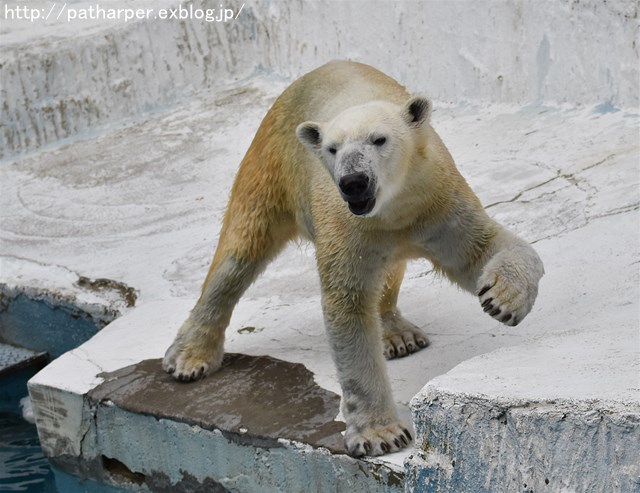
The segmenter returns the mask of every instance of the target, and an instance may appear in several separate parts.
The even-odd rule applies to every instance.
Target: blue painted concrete
[[[16,297],[6,302],[5,308],[0,311],[0,341],[38,351],[46,351],[53,359],[78,346],[96,334],[101,328],[90,315],[69,304],[54,305],[44,300],[33,299],[19,293]]]

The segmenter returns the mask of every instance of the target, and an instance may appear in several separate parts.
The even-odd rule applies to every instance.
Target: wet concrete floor
[[[324,447],[335,453],[346,453],[341,433],[345,428],[344,422],[334,421],[339,411],[340,396],[320,387],[314,382],[312,373],[303,365],[264,356],[257,357],[239,354],[226,354],[221,370],[199,381],[187,383],[177,382],[162,370],[160,359],[145,360],[114,372],[101,374],[105,381],[89,393],[89,399],[95,403],[110,401],[117,406],[130,411],[197,425],[205,429],[218,429],[231,440],[256,446],[273,447],[280,446],[277,439],[282,438],[308,444],[314,447]]]

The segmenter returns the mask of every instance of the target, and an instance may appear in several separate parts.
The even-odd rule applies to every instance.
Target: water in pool
[[[82,480],[59,470],[53,470],[41,450],[35,426],[25,421],[18,415],[11,413],[0,413],[0,492],[47,493],[127,493],[129,490],[114,487],[87,480]]]
[[[58,492],[55,485],[55,478],[47,460],[44,456],[39,444],[36,427],[15,414],[5,413],[0,413],[0,492],[17,492],[38,493],[42,492],[53,493]]]

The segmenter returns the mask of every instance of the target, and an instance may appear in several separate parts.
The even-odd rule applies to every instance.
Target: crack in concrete
[[[82,457],[86,456],[85,442],[92,428],[97,430],[97,405],[93,405],[86,394],[83,398],[83,415],[85,411],[89,414],[89,419],[82,420],[87,423],[86,428],[83,433],[79,445],[79,456]]]
[[[81,347],[76,347],[71,353],[80,359],[80,360],[85,362],[96,368],[98,371],[96,374],[97,377],[101,373],[105,373],[105,369],[96,362],[92,360],[90,356],[85,349]]]
[[[599,214],[591,216],[587,216],[584,223],[574,227],[566,227],[562,230],[554,233],[531,241],[530,244],[534,244],[542,241],[561,236],[561,235],[581,229],[589,225],[594,220],[619,215],[630,212],[640,210],[640,203],[635,203],[628,206],[615,209]]]
[[[640,202],[636,202],[625,206],[614,209],[592,216],[591,219],[596,219],[600,218],[613,216],[629,212],[640,210]]]
[[[586,193],[597,193],[598,189],[590,183],[578,177],[579,174],[606,163],[615,157],[616,157],[616,154],[609,154],[604,158],[573,173],[562,173],[561,170],[556,170],[556,176],[532,186],[529,187],[523,190],[510,199],[495,202],[485,206],[485,210],[503,204],[516,202],[526,193],[544,186],[558,179],[564,179],[571,185]],[[580,187],[586,183],[589,189],[582,188]],[[555,191],[549,193],[552,195],[556,193]],[[539,198],[545,194],[536,197],[534,198]],[[587,198],[591,199],[591,195]]]
[[[525,189],[512,198],[507,200],[498,201],[485,206],[485,210],[502,204],[509,203],[513,203],[517,201],[526,193],[546,185],[554,181],[562,176],[558,170],[557,175],[545,181],[532,186]]]
[[[579,176],[584,172],[605,164],[617,157],[619,153],[611,153],[605,157],[577,171],[570,173],[564,173],[556,169],[556,176],[529,187],[523,190],[510,199],[495,202],[488,205],[484,209],[489,209],[499,205],[518,202],[523,203],[528,203],[548,197],[557,197],[560,191],[568,189],[562,186],[560,189],[544,192],[528,200],[521,200],[526,193],[543,187],[559,179],[565,180],[570,187],[574,187],[585,194],[583,211],[583,220],[576,224],[570,224],[560,221],[557,225],[561,228],[551,234],[532,240],[531,245],[541,241],[561,236],[589,225],[592,220],[621,214],[638,210],[640,207],[640,203],[636,202],[596,214],[591,213],[594,203],[594,199],[600,190],[589,181]]]

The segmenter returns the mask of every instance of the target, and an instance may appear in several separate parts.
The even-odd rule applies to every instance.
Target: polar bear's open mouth
[[[376,199],[374,195],[362,201],[348,201],[349,210],[355,215],[363,215],[371,212],[375,205]]]

